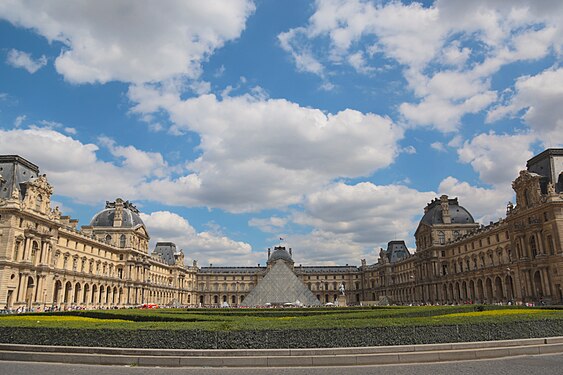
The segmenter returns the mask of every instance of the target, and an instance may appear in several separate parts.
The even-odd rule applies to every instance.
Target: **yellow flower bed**
[[[556,310],[517,309],[516,309],[501,309],[497,310],[475,311],[472,312],[457,313],[434,316],[433,318],[439,319],[446,318],[469,317],[477,317],[494,316],[498,317],[502,316],[525,315],[531,315],[556,312]]]
[[[6,320],[29,321],[36,321],[37,323],[44,322],[92,322],[90,323],[101,322],[107,323],[116,322],[127,322],[126,320],[112,319],[102,319],[85,317],[75,316],[51,316],[29,315],[20,316],[18,315],[9,315],[1,318]]]

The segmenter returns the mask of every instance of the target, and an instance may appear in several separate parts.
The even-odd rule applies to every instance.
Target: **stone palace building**
[[[516,204],[508,203],[505,219],[483,225],[475,222],[470,212],[445,194],[429,203],[415,233],[416,251],[411,253],[403,241],[390,241],[386,250],[381,249],[377,263],[368,265],[363,259],[360,266],[304,266],[294,264],[292,250],[280,245],[269,251],[267,265],[254,267],[199,267],[196,262],[186,266],[183,252],[170,242],[161,242],[149,253],[149,234],[135,205],[121,199],[106,203],[105,208],[96,214],[88,226],[77,227],[77,221],[63,215],[50,202],[53,189],[37,166],[19,156],[0,156],[0,309],[84,306],[88,308],[133,306],[149,303],[177,306],[228,306],[264,305],[267,298],[274,304],[297,302],[291,298],[299,296],[307,306],[337,301],[342,283],[347,304],[373,304],[387,302],[400,304],[423,303],[563,303],[563,149],[548,149],[528,161],[526,170],[521,171],[512,184],[516,197]]]

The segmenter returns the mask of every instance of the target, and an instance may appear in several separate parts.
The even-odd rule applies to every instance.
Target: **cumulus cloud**
[[[252,227],[258,227],[261,231],[269,233],[281,233],[288,222],[289,219],[276,216],[273,216],[268,218],[253,218],[249,220],[248,225]]]
[[[304,203],[304,213],[295,213],[293,221],[298,224],[311,226],[327,232],[350,235],[355,242],[363,244],[378,244],[382,245],[395,238],[410,240],[409,236],[417,217],[421,215],[424,204],[436,195],[432,192],[422,192],[400,185],[376,185],[370,182],[364,182],[353,185],[337,183],[323,190],[308,195]]]
[[[515,91],[507,101],[508,102],[495,108],[488,113],[487,120],[492,122],[507,116],[520,116],[525,123],[529,125],[535,135],[544,142],[547,147],[560,147],[563,143],[561,135],[563,132],[563,100],[563,68],[557,69],[549,69],[533,76],[525,76],[518,79],[515,85]]]
[[[379,247],[386,247],[387,242],[396,239],[404,239],[408,244],[413,242],[413,233],[423,212],[424,205],[437,195],[433,192],[422,192],[400,185],[376,185],[370,182],[354,184],[336,183],[312,193],[305,198],[302,209],[290,211],[285,218],[273,217],[269,219],[254,219],[251,224],[269,233],[275,233],[282,236],[290,247],[295,248],[294,259],[297,263],[330,265],[349,263],[359,263],[359,259],[365,259],[369,262],[376,262]],[[299,229],[296,233],[290,227]]]
[[[504,66],[516,61],[537,60],[553,52],[561,54],[563,39],[563,7],[560,2],[550,1],[438,1],[427,7],[415,2],[408,4],[396,1],[392,2],[325,0],[315,2],[315,11],[306,24],[280,34],[283,49],[290,53],[299,70],[317,74],[323,78],[331,73],[331,68],[347,63],[362,74],[375,66],[394,61],[403,71],[404,76],[416,99],[398,106],[406,123],[412,126],[429,126],[444,132],[457,131],[464,116],[485,110],[498,100],[497,93],[491,89],[491,77]],[[304,67],[304,60],[316,62]]]
[[[434,142],[430,144],[431,148],[440,152],[445,152],[447,151],[443,143],[439,142]]]
[[[235,264],[242,266],[253,266],[261,261],[265,260],[265,254],[254,253],[251,246],[245,242],[235,241],[225,236],[207,231],[199,232],[183,217],[175,213],[167,211],[159,211],[148,214],[141,213],[141,217],[148,229],[151,236],[151,248],[159,241],[170,241],[175,243],[178,249],[183,249],[186,259],[193,260],[197,260],[199,266],[206,266],[211,263],[215,266],[227,266]]]
[[[116,80],[127,82],[141,82],[160,81],[179,75],[197,78],[201,70],[201,64],[214,51],[228,41],[238,38],[245,27],[246,20],[256,8],[251,0],[233,0],[222,3],[219,7],[214,1],[185,1],[179,0],[167,1],[166,6],[147,0],[130,2],[100,1],[91,2],[87,1],[69,2],[61,0],[39,1],[22,1],[8,0],[0,3],[0,17],[18,26],[32,29],[49,40],[62,43],[64,47],[55,61],[55,67],[68,81],[76,83],[106,82]]]
[[[365,114],[352,110],[345,110],[335,114],[326,114],[319,110],[303,107],[283,99],[267,99],[248,95],[219,99],[212,94],[183,100],[176,94],[149,86],[135,86],[130,89],[129,96],[137,104],[132,111],[141,115],[165,109],[169,114],[175,133],[193,131],[199,133],[201,156],[188,165],[192,173],[176,179],[162,179],[146,186],[147,191],[170,193],[169,199],[178,204],[199,204],[226,209],[234,212],[259,210],[265,208],[283,207],[301,202],[303,195],[313,191],[337,178],[366,176],[391,164],[401,150],[397,143],[403,137],[403,131],[388,118],[372,114]]]
[[[369,263],[373,263],[377,260],[376,251],[372,248],[367,248],[364,244],[359,244],[352,239],[350,235],[342,234],[336,234],[329,231],[315,230],[306,234],[293,235],[288,238],[286,246],[293,248],[293,259],[296,264],[309,265],[340,265],[349,264],[356,265],[360,263],[360,259],[366,259]]]
[[[36,72],[40,69],[47,64],[47,58],[43,55],[37,59],[33,59],[31,55],[28,53],[14,49],[12,49],[8,52],[6,62],[10,65],[17,68],[22,68],[26,70],[32,74]]]
[[[472,215],[477,223],[487,224],[491,221],[495,222],[505,217],[506,205],[509,200],[513,200],[513,192],[510,186],[511,185],[491,188],[486,188],[473,186],[467,182],[460,181],[453,177],[449,176],[442,181],[439,186],[439,190],[440,194],[445,194],[451,197],[458,197],[460,205],[466,208]]]
[[[90,143],[85,144],[69,136],[52,129],[46,128],[33,127],[28,129],[0,130],[0,149],[7,154],[17,154],[33,162],[40,162],[40,168],[42,172],[47,174],[50,182],[55,188],[55,193],[73,198],[75,201],[92,204],[102,202],[110,197],[124,196],[134,199],[140,197],[136,190],[139,184],[147,180],[152,172],[145,170],[122,167],[113,163],[100,160],[96,153],[99,149],[98,145]],[[132,165],[132,156],[125,156],[124,165]]]
[[[479,175],[481,181],[493,185],[501,187],[510,186],[511,181],[517,176],[520,170],[525,169],[526,161],[532,157],[533,153],[530,149],[531,145],[535,138],[529,134],[514,135],[500,134],[491,133],[479,134],[472,139],[464,142],[463,146],[458,149],[459,160],[465,163],[469,163]]]

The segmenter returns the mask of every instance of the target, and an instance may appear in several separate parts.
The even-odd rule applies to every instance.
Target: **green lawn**
[[[161,329],[184,330],[188,329],[213,330],[261,330],[284,329],[355,328],[395,326],[443,325],[460,324],[489,323],[502,323],[516,321],[563,319],[563,309],[547,309],[501,306],[483,306],[467,305],[462,306],[383,307],[294,309],[166,309],[144,310],[135,309],[75,311],[69,312],[10,315],[0,316],[0,327],[41,327],[97,329]]]

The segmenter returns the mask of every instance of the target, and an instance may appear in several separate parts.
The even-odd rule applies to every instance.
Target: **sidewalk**
[[[525,355],[563,353],[563,337],[442,344],[440,344],[316,349],[265,349],[202,350],[114,348],[43,346],[12,344],[0,344],[0,361],[24,361],[108,365],[121,365],[171,367],[288,367],[311,366],[344,366],[435,362],[486,359]]]

